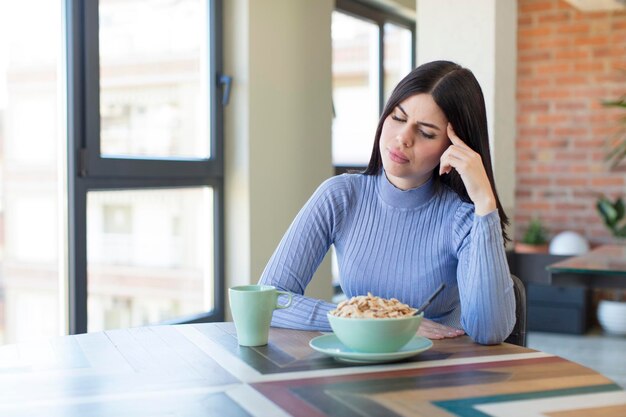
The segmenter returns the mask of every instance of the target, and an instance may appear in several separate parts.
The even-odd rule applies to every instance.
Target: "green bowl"
[[[346,346],[357,352],[374,353],[383,353],[396,352],[409,342],[415,336],[423,317],[423,313],[416,316],[410,316],[399,318],[355,318],[337,317],[328,313],[327,315],[331,328],[339,340]]]

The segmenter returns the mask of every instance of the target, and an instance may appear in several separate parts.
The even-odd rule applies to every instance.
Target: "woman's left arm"
[[[455,223],[458,261],[457,278],[461,308],[461,323],[466,333],[475,341],[482,344],[499,344],[508,337],[515,324],[515,295],[504,248],[499,216],[496,210],[484,216],[473,214],[469,204],[463,204],[459,209]]]
[[[441,155],[440,174],[447,173],[454,169],[458,172],[474,205],[474,214],[469,208],[458,214],[455,222],[457,237],[457,254],[458,258],[457,277],[462,313],[461,321],[465,330],[476,342],[484,344],[493,344],[502,342],[510,333],[515,323],[515,301],[513,288],[505,252],[500,221],[495,198],[490,182],[479,154],[466,145],[455,133],[448,123],[448,136],[453,144]]]

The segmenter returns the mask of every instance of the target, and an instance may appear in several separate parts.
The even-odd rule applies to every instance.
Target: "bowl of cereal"
[[[416,310],[394,298],[386,299],[374,296],[369,292],[368,295],[353,297],[340,303],[335,310],[330,311],[327,316],[331,327],[338,339],[346,346],[354,351],[368,353],[381,353],[396,352],[413,339],[422,321],[423,313],[414,316]]]

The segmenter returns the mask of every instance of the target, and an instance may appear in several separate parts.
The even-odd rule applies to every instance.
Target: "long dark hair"
[[[429,93],[448,119],[457,135],[471,148],[480,155],[492,188],[500,218],[503,238],[505,243],[510,240],[504,228],[509,224],[509,219],[503,209],[496,190],[491,161],[485,103],[481,87],[471,71],[455,63],[448,61],[434,61],[418,66],[398,83],[387,102],[378,124],[371,156],[368,166],[363,173],[367,175],[377,175],[382,168],[382,160],[379,146],[380,138],[384,122],[397,105],[409,97],[421,93]],[[437,185],[445,184],[458,194],[463,201],[471,203],[465,187],[458,173],[454,170],[443,176],[438,175],[439,165],[434,170],[434,179]]]

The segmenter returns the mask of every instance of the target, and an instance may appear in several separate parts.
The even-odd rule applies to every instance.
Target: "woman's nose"
[[[413,139],[412,132],[410,132],[406,129],[405,129],[400,132],[397,134],[396,139],[402,146],[406,148],[411,147],[413,143]]]

